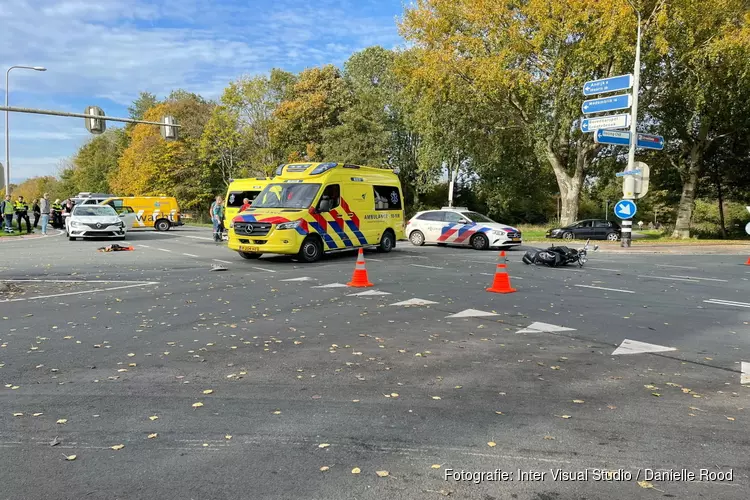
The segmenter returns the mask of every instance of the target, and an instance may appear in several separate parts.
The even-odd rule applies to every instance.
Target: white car
[[[65,224],[66,232],[69,240],[73,241],[77,238],[108,238],[125,239],[127,228],[132,226],[132,220],[126,220],[130,214],[124,214],[119,216],[115,210],[110,205],[80,205],[74,207],[70,216],[66,218]]]
[[[506,248],[522,245],[522,235],[520,231],[510,226],[498,223],[481,214],[469,210],[465,208],[444,208],[443,209],[418,212],[409,221],[406,226],[405,234],[413,245],[420,246],[425,244],[452,245],[470,246],[478,250],[493,248]]]

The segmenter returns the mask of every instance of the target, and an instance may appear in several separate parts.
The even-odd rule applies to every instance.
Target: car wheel
[[[260,258],[262,254],[256,253],[242,252],[238,252],[242,258],[243,257],[244,259],[253,260],[258,259]]]
[[[563,239],[568,240],[573,240],[575,236],[574,235],[573,233],[568,231],[569,232],[565,232],[562,236]]]
[[[619,238],[618,234],[614,232],[613,232],[606,234],[606,239],[610,241],[617,241]]]
[[[421,231],[417,230],[415,230],[410,234],[409,239],[411,243],[415,246],[420,246],[424,245],[425,241],[425,239],[424,235]]]
[[[322,246],[319,239],[312,237],[307,237],[303,242],[297,257],[301,262],[311,263],[319,260],[322,254]]]
[[[473,236],[471,239],[470,243],[473,248],[477,250],[484,250],[489,248],[489,240],[485,235],[480,233]]]
[[[155,226],[154,226],[157,231],[165,231],[169,230],[170,226],[170,224],[168,220],[164,219],[160,219],[156,221]]]
[[[382,236],[379,244],[377,248],[378,252],[384,253],[388,253],[394,248],[396,243],[395,238],[393,234],[390,230],[387,230]]]
[[[75,241],[76,239],[75,237],[69,236],[68,237],[69,241]]]

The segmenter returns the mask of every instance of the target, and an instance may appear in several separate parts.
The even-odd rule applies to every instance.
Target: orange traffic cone
[[[353,287],[370,287],[374,285],[369,281],[365,265],[364,253],[362,248],[360,248],[354,272],[353,271],[352,280],[346,286]]]
[[[750,257],[749,257],[745,264],[746,265],[750,265]]]
[[[507,267],[505,263],[506,261],[505,251],[501,251],[500,255],[501,261],[497,264],[496,273],[495,272],[493,283],[491,287],[485,290],[489,292],[500,293],[512,293],[518,291],[511,287],[509,276],[506,270]]]

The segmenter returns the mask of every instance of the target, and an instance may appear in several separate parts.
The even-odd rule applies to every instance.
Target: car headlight
[[[230,229],[233,229],[234,227],[234,221],[230,221],[229,226]]]
[[[560,232],[562,230],[560,229],[553,229],[549,232],[552,234],[556,234]]]
[[[72,227],[83,227],[83,224],[76,221],[71,221],[70,223]]]
[[[300,222],[301,221],[297,220],[295,221],[287,222],[279,224],[275,227],[279,230],[295,229],[300,226]]]
[[[492,233],[497,236],[501,236],[501,237],[506,235],[506,232],[502,230],[493,230]]]
[[[117,226],[122,227],[120,228],[125,227],[125,225],[123,221],[119,220],[114,224]]]

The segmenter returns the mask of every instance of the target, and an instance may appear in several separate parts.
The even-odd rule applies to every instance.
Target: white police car
[[[71,242],[79,238],[108,238],[125,239],[128,227],[133,225],[135,214],[124,214],[119,216],[113,207],[106,205],[80,205],[73,208],[72,212],[65,222],[66,234]]]
[[[452,245],[470,246],[478,250],[490,248],[506,248],[522,245],[522,235],[520,231],[510,226],[498,223],[481,214],[474,212],[462,207],[456,207],[450,208],[444,207],[440,210],[432,210],[419,212],[412,217],[406,225],[405,234],[413,245],[420,246],[425,244]]]

